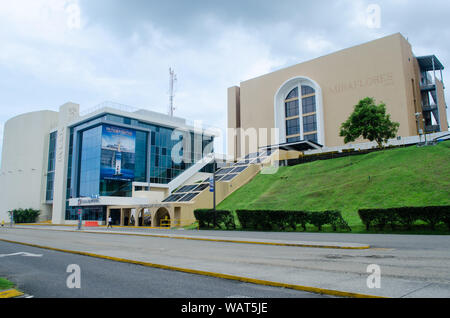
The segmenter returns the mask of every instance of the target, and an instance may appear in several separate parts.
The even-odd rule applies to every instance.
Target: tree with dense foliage
[[[396,122],[392,122],[389,114],[386,114],[386,105],[383,103],[376,105],[374,98],[367,97],[359,101],[354,110],[346,122],[341,125],[340,136],[345,138],[344,141],[346,143],[353,142],[361,136],[370,141],[376,141],[379,148],[390,139],[395,138],[400,124]]]

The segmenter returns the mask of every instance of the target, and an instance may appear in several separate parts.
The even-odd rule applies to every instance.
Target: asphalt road
[[[259,239],[297,241],[328,242],[356,243],[367,244],[374,248],[390,248],[406,250],[439,250],[450,255],[450,235],[414,235],[392,234],[363,234],[341,233],[314,233],[292,232],[273,232],[251,231],[219,231],[203,230],[199,231],[195,230],[166,230],[138,228],[114,227],[112,230],[122,232],[131,232],[157,234],[171,234],[195,236],[221,237]],[[84,228],[90,231],[104,231],[106,228]]]
[[[286,289],[256,285],[221,279],[129,264],[37,248],[10,243],[0,242],[0,277],[4,277],[14,282],[20,290],[37,298],[241,298],[245,297],[254,298],[323,298],[327,296]],[[71,273],[66,273],[67,267],[72,264],[79,265],[81,272],[80,280],[81,288],[70,289],[65,282]],[[21,252],[42,255],[42,257],[25,256],[21,255],[1,256]]]
[[[55,231],[58,227],[36,227],[6,229],[0,230],[0,239],[97,254],[145,262],[246,277],[256,279],[349,292],[388,297],[450,297],[450,236],[329,234],[313,233],[271,233],[249,232],[165,231],[146,230],[150,233],[175,233],[185,235],[218,236],[233,236],[252,238],[263,238],[280,240],[367,243],[373,248],[361,250],[346,250],[322,248],[309,248],[244,244],[123,235],[79,232],[70,227],[60,227],[63,231]],[[367,283],[368,267],[376,264],[381,270],[381,289],[372,289]],[[133,229],[125,229],[134,233]]]

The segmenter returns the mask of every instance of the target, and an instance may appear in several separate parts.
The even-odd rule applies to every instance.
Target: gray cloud
[[[0,53],[0,125],[16,114],[45,108],[56,110],[58,106],[69,100],[80,103],[84,109],[108,99],[136,106],[148,107],[163,112],[167,110],[168,67],[175,67],[179,80],[176,99],[177,115],[197,119],[226,128],[226,87],[271,71],[397,32],[401,32],[411,43],[417,55],[436,54],[444,65],[450,65],[450,30],[447,20],[450,13],[450,2],[446,0],[339,0],[335,1],[267,0],[183,0],[159,1],[137,0],[80,0],[82,28],[78,30],[66,30],[64,7],[45,17],[35,13],[42,6],[59,7],[63,0],[17,0],[13,2],[5,2],[0,5],[0,39],[2,46]],[[369,29],[365,23],[365,10],[371,2],[381,6],[381,29]],[[34,5],[33,10],[22,10],[25,4]],[[443,79],[450,77],[446,70]]]

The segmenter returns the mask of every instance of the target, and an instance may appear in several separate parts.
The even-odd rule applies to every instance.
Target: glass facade
[[[56,154],[56,148],[57,132],[53,132],[50,134],[49,141],[48,163],[47,174],[46,197],[46,201],[53,201],[54,185],[55,166]]]
[[[82,220],[85,221],[98,221],[102,222],[106,221],[106,207],[104,206],[94,206],[92,207],[83,207]],[[77,221],[78,219],[78,207],[67,207],[66,214],[66,218],[64,219],[71,221]]]
[[[68,198],[108,196],[127,197],[132,196],[132,182],[147,182],[163,184],[167,184],[199,160],[207,153],[213,152],[213,137],[191,132],[186,133],[177,140],[172,140],[174,129],[111,114],[107,114],[95,118],[70,129],[70,139],[68,165],[67,188],[66,220],[78,220],[78,207],[69,207]],[[83,207],[83,219],[104,221],[106,212],[105,207]],[[184,139],[190,138],[190,149],[185,142],[179,154],[190,159],[179,163],[172,161],[172,149]],[[54,150],[56,146],[56,132],[53,137],[49,151],[49,169],[54,167]],[[211,166],[207,166],[202,170],[207,171],[211,170]],[[50,198],[52,193],[48,192]]]
[[[78,197],[92,197],[99,196],[100,172],[102,148],[101,150],[102,134],[102,126],[97,126],[81,133],[79,169]]]

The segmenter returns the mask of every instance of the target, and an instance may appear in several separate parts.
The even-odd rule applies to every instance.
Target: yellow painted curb
[[[84,230],[78,231],[65,230],[61,231],[62,230],[46,229],[52,231],[57,231],[66,232],[95,234],[118,235],[130,236],[149,237],[163,238],[188,240],[203,241],[217,242],[232,243],[245,244],[268,245],[274,246],[295,247],[313,248],[334,249],[340,249],[357,250],[370,249],[370,245],[355,247],[348,246],[318,245],[291,243],[267,242],[250,241],[246,241],[227,239],[218,239],[195,237],[179,236],[175,236],[152,234],[126,233],[108,232],[88,231]],[[26,228],[33,231],[38,229]]]
[[[0,299],[11,298],[12,298],[24,295],[23,294],[23,293],[15,289],[10,289],[12,290],[1,291],[0,294]]]
[[[42,246],[34,244],[6,240],[1,238],[0,241],[16,244],[45,249],[61,252],[74,254],[119,262],[132,264],[155,268],[175,271],[187,273],[224,279],[238,281],[260,285],[284,288],[309,292],[318,294],[322,294],[341,297],[362,298],[387,298],[385,297],[355,293],[319,288],[276,282],[262,280],[238,276],[226,274],[190,269],[166,265],[156,264],[108,256],[107,256],[85,252],[68,250],[50,247]]]

